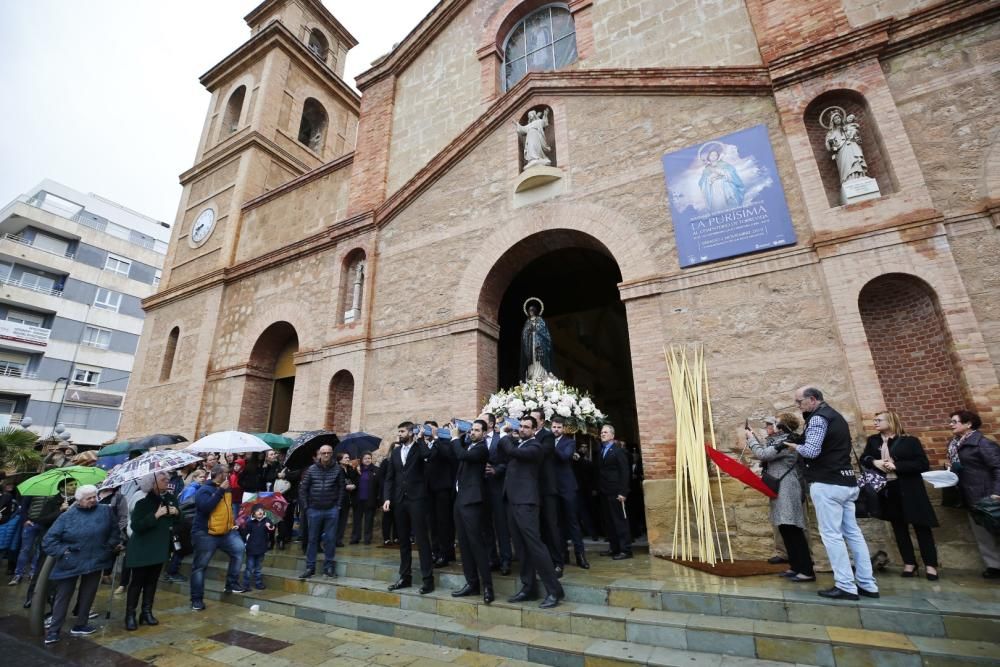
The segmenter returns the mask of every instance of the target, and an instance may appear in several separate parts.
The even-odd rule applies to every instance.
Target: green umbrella
[[[279,450],[284,450],[289,448],[294,442],[292,439],[281,435],[270,433],[255,433],[254,436],[262,440],[269,445],[272,449]]]
[[[136,447],[132,442],[124,441],[105,446],[98,451],[98,457],[110,456],[114,456],[140,450],[144,451],[149,448],[143,447]]]
[[[58,484],[66,479],[74,479],[79,484],[97,484],[105,479],[107,472],[99,468],[84,466],[70,466],[61,468],[55,468],[30,478],[19,484],[17,488],[22,496],[51,496],[59,493]]]

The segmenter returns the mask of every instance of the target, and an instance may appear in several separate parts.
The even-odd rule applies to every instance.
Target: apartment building
[[[170,233],[170,226],[93,194],[82,193],[50,180],[45,180],[29,192],[16,198],[0,211],[0,425],[15,423],[30,415],[35,431],[46,437],[62,422],[76,445],[97,445],[115,436],[132,370],[144,316],[140,301],[157,290]]]

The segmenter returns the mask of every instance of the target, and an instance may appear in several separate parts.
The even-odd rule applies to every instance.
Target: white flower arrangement
[[[547,420],[556,415],[563,417],[571,431],[585,431],[598,428],[606,421],[606,415],[598,409],[589,395],[576,388],[566,385],[563,381],[551,377],[542,381],[527,381],[507,390],[500,390],[489,397],[482,411],[493,414],[500,418],[510,417],[518,419],[533,409],[541,409]]]

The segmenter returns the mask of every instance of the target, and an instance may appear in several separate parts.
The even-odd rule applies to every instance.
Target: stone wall
[[[906,15],[916,10],[940,4],[940,0],[842,0],[847,19],[852,27],[859,27],[880,20],[888,18],[898,18]]]

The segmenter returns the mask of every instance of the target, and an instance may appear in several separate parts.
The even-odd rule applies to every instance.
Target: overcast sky
[[[249,26],[242,20],[261,0],[0,0],[0,171],[0,208],[47,177],[83,192],[92,192],[173,225],[181,191],[177,176],[192,165],[210,97],[197,78],[249,38]],[[324,4],[360,42],[348,55],[345,78],[349,84],[377,58],[406,36],[438,0],[324,0]]]

